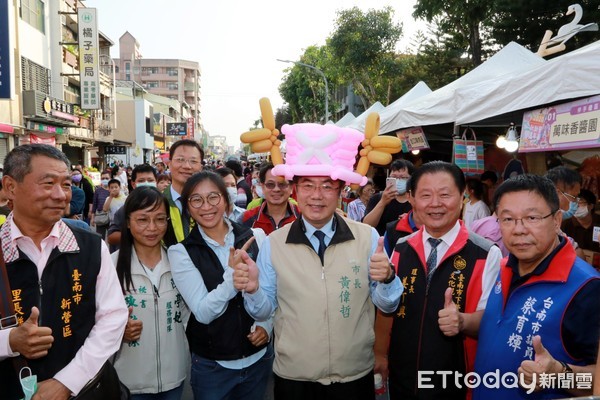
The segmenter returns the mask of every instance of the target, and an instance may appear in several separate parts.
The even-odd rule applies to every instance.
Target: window
[[[178,76],[178,69],[173,67],[169,67],[165,69],[167,70],[166,71],[168,76]]]
[[[158,67],[143,67],[142,70],[142,74],[145,75],[158,74]]]
[[[167,89],[172,90],[178,90],[178,83],[174,82],[167,82]]]
[[[115,73],[118,74],[120,69],[119,70],[119,66],[115,66]]]
[[[148,88],[158,88],[159,86],[159,82],[157,81],[147,81],[146,84]]]
[[[40,32],[45,33],[45,15],[44,10],[45,6],[43,1],[39,0],[21,0],[20,13],[21,19],[40,31]]]
[[[50,94],[50,70],[43,67],[24,57],[21,57],[22,77],[22,86],[23,90],[35,90],[46,94]]]

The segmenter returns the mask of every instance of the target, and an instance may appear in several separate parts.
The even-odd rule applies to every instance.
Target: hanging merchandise
[[[474,130],[467,127],[460,138],[453,138],[453,161],[466,175],[476,175],[484,173],[484,156],[483,141],[477,140]],[[466,139],[470,131],[472,139]]]
[[[600,198],[600,155],[595,155],[585,159],[581,165],[579,171],[582,177],[582,184],[580,188],[589,190],[597,197],[595,198]]]

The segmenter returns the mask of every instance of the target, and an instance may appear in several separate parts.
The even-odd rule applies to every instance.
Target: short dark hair
[[[226,213],[230,206],[230,202],[228,192],[222,177],[216,173],[211,171],[201,171],[191,176],[186,182],[183,188],[180,199],[184,218],[191,218],[188,207],[188,201],[192,193],[196,186],[204,181],[208,180],[217,186],[222,198],[221,200],[226,202]]]
[[[274,167],[274,166],[271,162],[267,162],[267,163],[262,164],[259,171],[259,179],[260,183],[265,183],[266,179],[266,175],[268,171],[272,170]]]
[[[121,181],[117,179],[113,179],[115,178],[109,180],[108,185],[109,186],[114,183],[118,184],[119,188],[121,185]]]
[[[169,174],[163,173],[164,174],[159,174],[156,179],[157,181],[157,183],[165,180],[170,182],[171,180],[171,178]]]
[[[234,176],[235,179],[235,175],[233,171],[229,168],[225,167],[222,167],[215,170],[215,172],[223,178],[224,178],[230,175]]]
[[[237,160],[233,159],[229,159],[231,160],[226,161],[225,166],[233,171],[236,178],[242,177],[243,175],[243,171],[241,163]]]
[[[483,198],[484,190],[484,184],[479,179],[475,178],[470,178],[466,180],[466,185],[469,189],[473,191],[474,197],[480,200]]]
[[[184,146],[194,147],[198,149],[200,153],[200,156],[201,162],[204,158],[204,151],[202,147],[197,141],[190,139],[184,139],[177,141],[170,146],[169,152],[170,160],[172,160],[174,155],[175,150],[179,147]]]
[[[395,171],[402,170],[406,169],[410,176],[413,174],[415,170],[415,166],[414,165],[411,161],[403,159],[397,159],[392,162],[390,166],[390,171]]]
[[[498,177],[496,173],[488,170],[483,173],[480,178],[481,181],[490,180],[494,185],[498,181]]]
[[[442,161],[431,161],[421,166],[411,175],[411,179],[408,183],[412,196],[414,196],[420,180],[423,175],[444,172],[451,175],[460,193],[464,192],[466,185],[464,174],[460,168],[454,164]]]
[[[576,185],[582,183],[582,178],[580,174],[576,171],[568,168],[564,166],[557,166],[547,171],[546,177],[552,181],[556,187],[557,184],[563,184],[565,188],[570,188]]]
[[[16,147],[9,152],[4,160],[3,167],[3,174],[11,177],[18,182],[22,182],[26,175],[31,172],[31,159],[35,156],[43,156],[64,162],[67,168],[70,169],[70,162],[64,153],[52,146],[44,144],[24,144]]]
[[[555,213],[559,208],[559,199],[553,182],[549,178],[531,174],[522,174],[509,179],[503,182],[495,191],[493,201],[494,207],[497,211],[499,202],[504,195],[509,193],[525,191],[540,195],[546,202],[550,208],[552,213]]]
[[[578,197],[585,200],[588,204],[592,205],[595,209],[596,201],[597,203],[597,198],[594,193],[589,190],[585,189],[581,189],[579,194]]]
[[[132,170],[131,179],[132,182],[135,182],[139,173],[144,173],[151,172],[155,178],[156,180],[157,176],[157,172],[156,171],[151,165],[147,164],[140,164],[142,165],[138,165]]]
[[[361,196],[364,191],[365,187],[368,185],[374,186],[374,183],[372,179],[368,179],[366,184],[358,187],[357,191],[356,192],[358,196]]]

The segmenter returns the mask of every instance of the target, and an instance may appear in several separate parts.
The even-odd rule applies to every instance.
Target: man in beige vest
[[[350,170],[341,173],[331,166],[337,166],[335,149],[326,148],[332,152],[311,157],[306,148],[297,149],[295,158],[289,146],[287,165],[278,165],[273,170],[273,175],[280,175],[293,180],[302,217],[270,234],[262,246],[256,264],[244,254],[234,273],[235,288],[244,291],[245,307],[249,314],[258,320],[268,319],[274,312],[275,348],[275,399],[324,399],[362,400],[374,398],[373,376],[374,358],[373,350],[375,305],[384,312],[394,311],[398,304],[403,289],[383,249],[383,240],[373,227],[341,217],[335,210],[345,183],[365,183],[364,177]],[[344,131],[330,125],[321,127],[324,131],[320,137],[326,137],[334,131],[340,141],[349,140]],[[304,140],[308,148],[316,140]],[[310,168],[296,168],[301,162]],[[293,136],[293,132],[288,132],[285,137]]]

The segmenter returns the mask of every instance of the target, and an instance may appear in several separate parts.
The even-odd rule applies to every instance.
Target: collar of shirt
[[[454,226],[446,233],[438,239],[441,239],[442,241],[437,247],[437,260],[436,264],[438,264],[440,259],[442,260],[446,252],[450,247],[457,237],[460,231],[460,224],[458,220],[457,220]],[[431,245],[428,240],[428,239],[433,237],[427,232],[426,226],[423,230],[423,242],[425,254],[425,259],[427,259],[432,249]]]
[[[315,251],[318,251],[319,244],[318,240],[314,235],[314,231],[321,230],[325,235],[325,244],[328,245],[332,239],[335,232],[333,221],[334,221],[333,216],[331,218],[322,228],[318,229],[316,228],[306,221],[306,220],[303,216],[302,218],[305,229],[305,234],[308,239],[311,243],[315,249]]]
[[[238,206],[234,205],[233,209],[231,213],[228,217],[230,220],[237,221],[241,220],[241,216],[245,213],[246,210]]]
[[[173,200],[173,201],[178,208],[180,212],[181,214],[182,212],[182,205],[180,199],[181,195],[177,192],[174,189],[172,185],[169,186],[171,196]]]
[[[223,218],[228,227],[228,231],[225,236],[224,245],[222,245],[207,235],[199,224],[197,225],[200,233],[207,244],[215,253],[220,261],[223,268],[227,268],[229,260],[229,249],[234,246],[235,237],[233,231],[233,226],[227,218]]]
[[[16,260],[19,256],[19,249],[37,265],[40,278],[43,270],[52,250],[57,247],[60,252],[69,252],[78,251],[79,249],[76,239],[69,227],[61,220],[55,223],[51,231],[47,237],[42,240],[41,245],[41,250],[37,248],[32,239],[24,235],[13,221],[13,215],[12,212],[0,229],[0,234],[5,261],[8,263]]]

